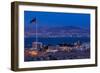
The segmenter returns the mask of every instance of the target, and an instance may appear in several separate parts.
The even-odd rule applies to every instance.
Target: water
[[[90,38],[88,37],[63,37],[49,38],[39,37],[38,40],[38,42],[42,42],[43,45],[56,45],[64,43],[72,44],[78,41],[80,41],[82,43],[86,42],[90,42]],[[36,38],[34,37],[27,37],[29,38],[24,38],[24,44],[25,46],[23,47],[27,48],[31,48],[32,46],[32,42],[35,42],[36,40]]]

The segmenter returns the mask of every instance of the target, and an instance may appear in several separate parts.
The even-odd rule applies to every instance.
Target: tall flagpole
[[[37,29],[38,31],[37,26],[37,21],[35,21],[36,27],[36,44],[38,40],[38,35],[37,37],[38,32]],[[36,50],[37,48],[37,43],[36,45]]]
[[[35,35],[36,33],[36,42],[37,44],[38,38],[37,33],[38,35],[37,31],[38,33],[37,29],[38,31],[37,26],[36,17],[34,18],[29,22],[33,24],[35,23],[36,27],[35,25],[36,30]],[[37,49],[37,45],[36,44],[36,49]]]

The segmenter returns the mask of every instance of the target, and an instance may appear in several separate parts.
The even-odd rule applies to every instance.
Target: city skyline
[[[74,13],[66,13],[50,12],[46,12],[28,11],[24,11],[24,46],[25,52],[24,50],[25,56],[24,61],[36,61],[53,60],[59,60],[76,59],[83,59],[90,58],[90,14]]]

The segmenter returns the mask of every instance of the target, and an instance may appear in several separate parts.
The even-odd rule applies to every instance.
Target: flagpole
[[[35,24],[36,24],[36,44],[38,40],[37,31],[38,33],[37,28],[37,20]],[[36,50],[37,48],[37,43],[36,45]]]
[[[36,25],[35,27],[36,29],[36,33],[35,31],[36,37],[36,42],[37,44],[38,39],[38,35],[37,37],[38,31],[37,32],[38,28],[37,30],[37,24],[36,17],[34,18],[29,22]],[[36,49],[37,49],[37,45],[36,44]]]

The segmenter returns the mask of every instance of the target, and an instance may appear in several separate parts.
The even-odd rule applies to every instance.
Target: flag
[[[36,18],[34,18],[29,22],[32,23],[36,23]]]

